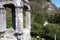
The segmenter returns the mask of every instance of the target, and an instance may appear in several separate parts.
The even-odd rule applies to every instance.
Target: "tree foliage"
[[[39,13],[32,14],[32,18],[31,16],[32,20],[32,29],[31,34],[37,36],[35,35],[40,35],[41,27],[43,27],[43,24],[46,19],[44,14],[40,13]]]
[[[60,13],[55,13],[54,15],[50,15],[49,19],[47,20],[51,23],[60,24]]]
[[[46,17],[46,15],[42,13],[33,13],[31,14],[31,20],[32,20],[32,29],[31,29],[31,34],[32,36],[36,36],[38,35],[47,39],[46,40],[54,40],[54,37],[56,34],[58,40],[60,39],[60,36],[59,36],[60,34],[59,34],[60,32],[59,31],[60,31],[60,25],[59,25],[59,21],[60,19],[59,19],[60,17],[59,17],[59,14],[57,14],[57,15],[55,14],[54,16],[50,16],[50,18]],[[46,20],[52,21],[49,24],[45,26],[43,25]],[[53,21],[53,22],[52,22]],[[57,21],[58,21],[58,22]],[[58,23],[58,24],[57,24]]]

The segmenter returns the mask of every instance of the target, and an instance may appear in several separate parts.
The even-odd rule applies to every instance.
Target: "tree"
[[[42,35],[41,33],[41,36],[45,37],[47,40],[49,40],[48,38],[50,37],[50,40],[52,40],[56,37],[54,36],[58,37],[60,35],[60,34],[57,33],[60,33],[59,31],[60,29],[60,25],[56,24],[48,24],[48,25],[42,28],[42,29],[45,33]],[[60,38],[57,38],[57,40],[58,39]]]
[[[32,12],[32,15],[31,19],[32,17],[31,21],[32,19],[32,24],[31,35],[34,35],[32,36],[36,35],[35,36],[40,35],[40,31],[43,31],[40,29],[42,29],[44,22],[46,19],[45,15],[42,13],[37,13],[33,14]]]
[[[60,13],[55,13],[54,15],[50,15],[49,19],[47,20],[51,23],[60,24]]]

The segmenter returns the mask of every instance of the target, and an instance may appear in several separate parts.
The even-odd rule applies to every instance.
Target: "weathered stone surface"
[[[11,29],[7,29],[5,33],[3,38],[0,39],[2,40],[17,40],[15,36],[14,35],[14,31],[11,27]]]
[[[0,40],[18,40],[14,38],[9,38],[11,39],[7,38],[1,38]]]
[[[26,21],[25,19],[26,23],[26,27],[23,32],[23,40],[31,40],[30,32],[31,28],[31,24],[30,15],[30,11],[26,11]]]
[[[3,40],[19,40],[17,39],[24,40],[31,40],[30,31],[31,27],[30,14],[29,9],[30,11],[30,5],[26,3],[27,1],[29,4],[28,0],[24,0],[25,2],[24,2],[21,0],[14,0],[13,2],[11,1],[6,0],[8,1],[3,0],[5,1],[4,2],[0,2],[0,7],[1,5],[0,9],[3,5],[8,4],[13,4],[15,7],[14,11],[15,9],[15,17],[14,17],[16,21],[15,26],[16,24],[16,30],[11,29],[7,29],[6,31],[6,18],[5,11],[4,10],[0,10],[0,20],[1,18],[0,23],[0,29],[1,27],[0,31],[5,31],[4,37],[0,39]],[[23,9],[24,5],[28,7],[27,11],[28,10],[27,12],[26,10],[26,28],[23,28]],[[13,35],[16,33],[17,33],[17,37]]]
[[[20,32],[19,33],[23,31],[23,9],[17,8],[15,9],[16,13],[16,32]]]
[[[0,11],[0,32],[2,32],[6,30],[6,17],[5,12],[2,8]]]
[[[21,8],[17,8],[15,9],[16,15],[16,33],[20,33],[19,34],[23,33],[23,9]],[[22,40],[22,35],[18,35],[18,39]]]
[[[30,29],[26,29],[28,28],[24,29],[23,34],[23,40],[31,40],[30,31]]]

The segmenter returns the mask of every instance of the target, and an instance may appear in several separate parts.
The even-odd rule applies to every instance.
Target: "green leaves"
[[[7,10],[6,15],[6,16],[7,28],[13,27],[12,26],[12,18],[11,9],[10,8],[6,8],[6,12]]]
[[[51,23],[60,24],[60,13],[55,13],[54,15],[50,15],[49,19],[47,20]]]
[[[46,19],[44,14],[42,13],[37,13],[39,12],[33,14],[32,12],[31,16],[32,15],[31,17],[32,25],[31,33],[34,37],[34,35],[37,36],[35,35],[40,35],[40,32],[42,32],[42,29],[41,29],[43,26],[43,24]]]
[[[59,14],[57,14],[50,16],[50,18],[48,18],[46,15],[40,12],[39,14],[38,12],[34,13],[31,14],[31,21],[32,21],[32,24],[31,24],[32,28],[31,28],[31,34],[32,36],[37,36],[37,35],[42,37],[46,37],[47,38],[47,40],[49,39],[50,40],[50,39],[54,39],[55,34],[58,38],[57,39],[60,39],[60,36],[59,36],[60,35],[60,32],[59,31],[60,31],[60,25],[59,24],[57,24],[57,21],[58,21],[58,23],[59,23],[59,20],[60,20],[60,15]],[[43,25],[45,21],[48,20],[52,22],[45,26]],[[49,39],[49,38],[51,38]]]

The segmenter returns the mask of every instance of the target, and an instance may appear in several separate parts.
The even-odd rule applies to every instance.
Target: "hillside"
[[[51,0],[30,0],[30,2],[31,8],[33,12],[42,12],[46,14],[51,15],[52,14],[53,16],[53,14],[58,12],[59,11],[60,11],[54,4],[52,4]]]

